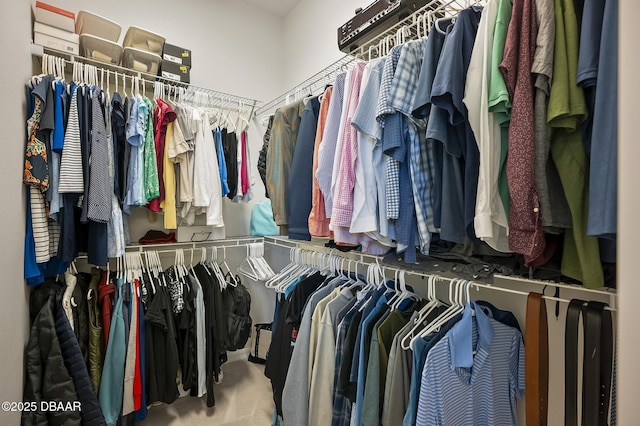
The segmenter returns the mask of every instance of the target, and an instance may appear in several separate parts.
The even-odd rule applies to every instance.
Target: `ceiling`
[[[302,0],[243,0],[248,4],[276,16],[283,18],[287,16]]]

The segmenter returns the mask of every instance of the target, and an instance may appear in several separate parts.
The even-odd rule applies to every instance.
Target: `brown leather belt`
[[[540,293],[530,293],[527,300],[525,342],[525,376],[526,426],[546,426],[548,417],[548,393],[549,359],[547,314],[545,301]]]

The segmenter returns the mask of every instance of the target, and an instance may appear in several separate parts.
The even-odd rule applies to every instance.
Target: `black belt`
[[[565,342],[565,426],[578,426],[577,404],[578,392],[578,327],[580,316],[583,315],[584,325],[583,389],[582,394],[582,426],[608,426],[613,354],[613,334],[611,312],[605,309],[606,305],[600,302],[587,302],[580,300],[574,299],[570,302],[567,312]]]

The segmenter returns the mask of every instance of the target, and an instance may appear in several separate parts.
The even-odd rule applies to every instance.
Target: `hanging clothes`
[[[312,205],[312,176],[308,171],[313,168],[313,150],[318,123],[318,118],[320,107],[320,103],[317,96],[307,100],[306,106],[303,112],[292,158],[292,163],[288,183],[288,192],[299,194],[294,198],[289,198],[287,207],[288,217],[288,235],[290,239],[301,240],[311,240],[311,235],[308,228],[308,223]]]
[[[301,101],[277,110],[274,119],[267,155],[267,170],[266,174],[267,184],[267,190],[271,199],[275,222],[280,226],[288,225],[288,197],[286,188],[289,180],[291,165],[298,133],[305,104]],[[230,186],[232,193],[234,189]]]

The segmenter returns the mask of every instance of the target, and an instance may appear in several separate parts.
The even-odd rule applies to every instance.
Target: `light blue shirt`
[[[127,194],[123,204],[123,210],[126,214],[130,214],[130,206],[137,206],[136,188],[140,187],[138,168],[139,170],[139,147],[143,146],[144,140],[144,133],[140,135],[138,122],[139,118],[139,100],[135,97],[129,98],[129,119],[127,123],[126,134],[127,141],[131,146],[129,166],[127,176]]]
[[[375,182],[376,194],[366,195],[372,200],[376,200],[377,206],[377,229],[382,236],[391,239],[395,239],[395,225],[387,219],[387,207],[386,172],[388,157],[382,151],[382,126],[376,119],[376,110],[380,93],[381,83],[386,57],[375,61],[371,67],[369,78],[361,94],[359,104],[351,123],[359,131],[359,150],[363,149],[363,145],[368,148],[367,143],[373,143],[371,158],[372,167],[364,169],[366,182]],[[360,157],[369,152],[359,152]]]
[[[324,131],[318,154],[318,166],[315,176],[325,201],[325,210],[328,218],[331,216],[333,203],[333,199],[331,190],[334,159],[336,149],[344,98],[344,93],[346,73],[338,75],[335,82],[331,100],[327,114]]]
[[[461,320],[429,351],[422,374],[416,425],[467,425],[474,424],[497,425],[517,425],[516,401],[524,395],[525,386],[524,351],[522,336],[518,330],[500,323],[486,315],[475,303],[471,302],[465,309]]]

